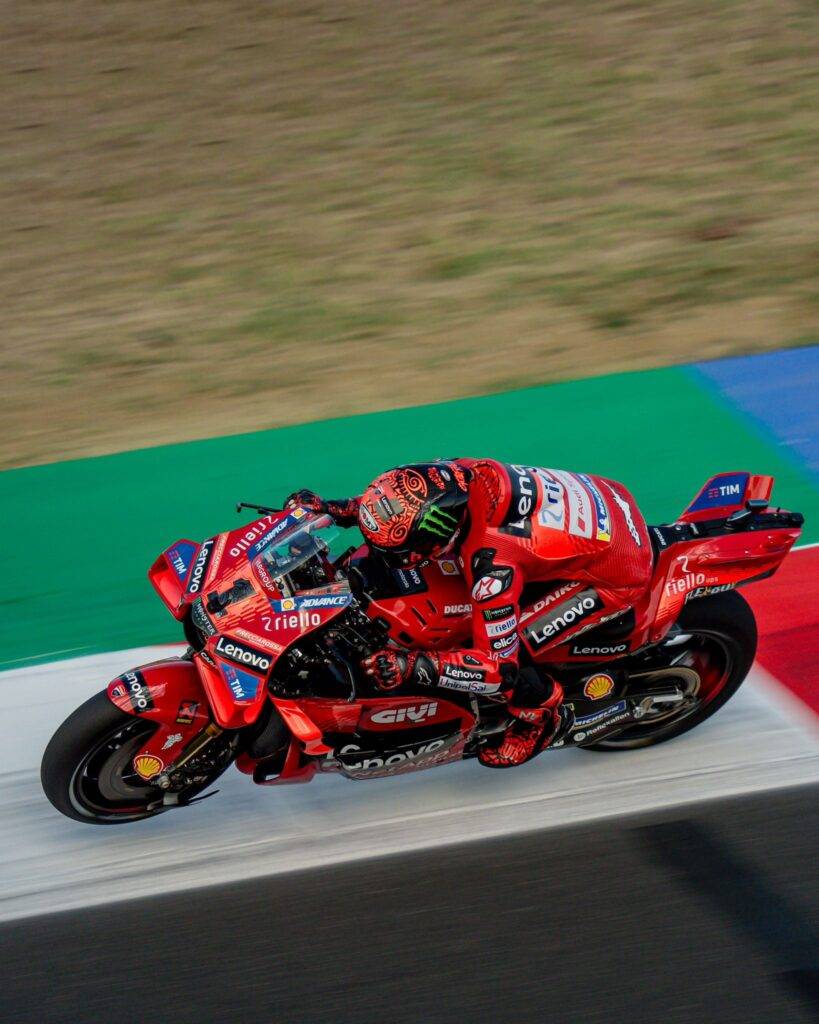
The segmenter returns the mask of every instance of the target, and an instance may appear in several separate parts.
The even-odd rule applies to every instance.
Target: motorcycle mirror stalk
[[[237,514],[241,513],[242,509],[247,509],[256,511],[262,514],[275,514],[283,510],[255,504],[243,502],[236,502],[236,510]]]

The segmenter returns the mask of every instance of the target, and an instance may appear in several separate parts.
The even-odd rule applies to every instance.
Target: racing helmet
[[[359,526],[370,546],[384,554],[389,562],[398,565],[407,565],[442,553],[455,539],[466,520],[468,493],[468,470],[454,462],[440,461],[431,463],[410,464],[393,469],[377,477],[362,496],[359,508]]]

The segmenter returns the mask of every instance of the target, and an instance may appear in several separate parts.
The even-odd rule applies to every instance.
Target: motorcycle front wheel
[[[581,749],[606,752],[638,749],[666,742],[696,727],[716,713],[737,691],[745,679],[753,663],[757,644],[757,628],[753,612],[743,597],[734,590],[691,601],[685,605],[677,624],[685,638],[679,645],[669,646],[669,674],[676,667],[687,670],[685,676],[690,679],[692,669],[698,681],[680,708],[648,715],[641,721],[609,738]]]
[[[41,767],[41,781],[44,792],[54,807],[69,818],[89,824],[116,824],[152,817],[170,808],[164,802],[165,792],[142,779],[133,768],[133,757],[157,728],[157,724],[125,713],[112,703],[104,691],[92,697],[73,712],[57,730],[44,752]],[[179,803],[188,800],[207,786],[228,766],[224,765],[212,773],[205,782],[175,795]]]

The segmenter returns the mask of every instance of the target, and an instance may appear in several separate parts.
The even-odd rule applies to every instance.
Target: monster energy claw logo
[[[448,538],[454,531],[458,523],[457,516],[436,506],[432,507],[425,511],[418,524],[419,529],[441,537]]]

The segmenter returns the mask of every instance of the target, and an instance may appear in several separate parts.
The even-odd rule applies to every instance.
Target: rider
[[[653,556],[646,526],[632,495],[618,482],[597,476],[500,463],[492,459],[461,459],[400,466],[377,477],[360,497],[327,502],[308,489],[293,493],[286,502],[329,514],[342,527],[358,524],[371,550],[393,567],[417,565],[432,558],[458,558],[472,597],[472,646],[466,650],[412,651],[393,646],[381,649],[363,663],[381,690],[422,684],[505,697],[512,721],[500,739],[483,744],[477,753],[482,764],[492,767],[509,767],[524,763],[550,743],[561,730],[563,690],[558,680],[519,670],[520,597],[526,583],[552,583],[552,588],[535,606],[535,615],[527,614],[523,628],[531,647],[543,649],[569,639],[628,610],[648,588]]]

